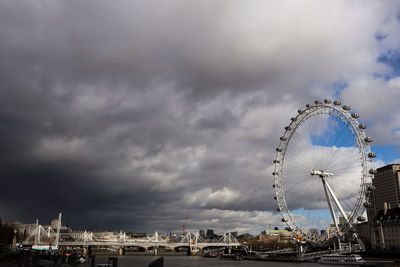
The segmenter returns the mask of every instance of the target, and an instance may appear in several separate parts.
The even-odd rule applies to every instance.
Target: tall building
[[[207,229],[206,234],[206,236],[214,236],[215,234],[214,235],[214,230],[212,229]]]
[[[374,197],[374,205],[376,213],[384,209],[385,201],[388,209],[393,208],[399,207],[400,203],[400,164],[391,164],[386,166],[379,168],[375,171],[377,171],[373,180],[373,184],[375,188]]]
[[[368,209],[368,224],[370,235],[370,240],[372,248],[389,249],[396,249],[400,248],[400,224],[398,219],[400,215],[400,164],[390,164],[377,169],[373,181],[373,186],[376,188],[370,198],[371,205]]]

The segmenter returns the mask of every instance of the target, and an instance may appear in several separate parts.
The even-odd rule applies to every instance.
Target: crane
[[[189,217],[189,213],[186,213],[186,215],[184,219],[184,223],[182,225],[182,233],[185,234],[185,228],[187,221]]]

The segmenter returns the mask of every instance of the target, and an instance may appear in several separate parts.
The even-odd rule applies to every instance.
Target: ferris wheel
[[[372,179],[375,172],[372,166],[372,159],[377,156],[369,150],[372,139],[365,134],[366,125],[358,121],[359,114],[350,112],[350,106],[342,105],[340,101],[326,99],[323,101],[317,100],[312,104],[307,104],[305,109],[298,110],[298,115],[292,118],[281,137],[274,164],[274,180],[275,196],[278,206],[277,210],[282,214],[282,221],[287,224],[288,228],[302,238],[312,242],[317,242],[341,235],[348,230],[354,232],[354,224],[367,220],[363,214],[366,208],[370,207],[369,197],[373,190]],[[321,234],[321,230],[327,230],[331,229],[330,233]]]

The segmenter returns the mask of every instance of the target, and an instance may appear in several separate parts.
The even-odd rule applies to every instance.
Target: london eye
[[[277,210],[282,214],[282,222],[286,223],[288,229],[292,231],[302,238],[311,242],[319,242],[340,236],[349,231],[355,234],[355,224],[366,220],[364,212],[371,205],[368,200],[373,189],[372,180],[374,173],[371,160],[376,156],[370,149],[371,137],[367,136],[366,131],[367,125],[358,121],[360,115],[351,111],[350,106],[341,104],[338,100],[333,101],[326,99],[322,101],[317,99],[313,104],[307,104],[304,109],[299,109],[297,114],[290,119],[281,136],[274,163],[274,180],[275,198],[278,205]],[[329,228],[333,231],[322,234],[325,230]]]

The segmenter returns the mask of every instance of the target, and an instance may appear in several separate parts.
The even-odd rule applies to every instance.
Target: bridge
[[[208,247],[237,247],[243,245],[230,233],[226,233],[221,239],[216,242],[206,242],[200,235],[198,231],[192,232],[187,232],[179,241],[175,242],[162,237],[156,231],[154,235],[143,238],[130,238],[126,233],[121,231],[118,235],[112,235],[107,238],[103,238],[96,236],[96,233],[84,231],[72,240],[64,240],[60,237],[61,217],[60,213],[57,225],[57,229],[53,229],[49,226],[46,228],[38,224],[37,220],[35,229],[32,233],[23,243],[25,245],[32,245],[32,248],[37,249],[57,249],[61,247],[84,248],[84,251],[91,247],[116,247],[120,249],[120,254],[123,254],[124,249],[128,247],[140,247],[146,250],[150,248],[164,248],[175,249],[181,247],[188,247],[192,250],[198,251]]]
[[[60,240],[58,244],[61,247],[82,247],[93,246],[128,247],[141,247],[147,249],[151,247],[163,247],[173,249],[180,247],[194,247],[199,249],[203,249],[207,247],[233,247],[242,246],[242,244],[238,242],[236,238],[229,233],[225,234],[218,242],[205,242],[198,232],[194,233],[189,232],[178,242],[170,242],[162,238],[157,232],[152,236],[146,238],[138,239],[128,238],[126,234],[121,231],[117,237],[117,240],[102,240],[96,239],[93,233],[84,232],[83,238],[73,241],[66,241]]]

